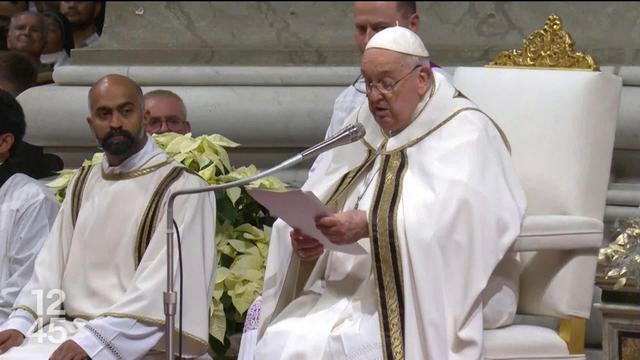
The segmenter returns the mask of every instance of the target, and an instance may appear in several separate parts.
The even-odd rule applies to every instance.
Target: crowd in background
[[[51,83],[54,68],[70,64],[71,50],[93,45],[99,38],[103,28],[105,1],[56,1],[16,2],[0,1],[0,88],[16,96],[31,86]]]

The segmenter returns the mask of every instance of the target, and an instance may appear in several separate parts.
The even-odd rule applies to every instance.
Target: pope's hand
[[[352,210],[323,217],[316,220],[316,227],[332,242],[336,244],[348,244],[353,243],[363,238],[369,237],[369,227],[367,217],[365,212],[361,210]]]
[[[22,345],[24,339],[24,335],[20,332],[16,330],[12,329],[8,329],[0,332],[0,355],[6,352],[13,347]]]
[[[305,235],[296,229],[295,229],[290,232],[290,236],[292,244],[293,249],[295,253],[301,260],[306,261],[311,261],[315,260],[323,254],[324,250],[323,245],[313,238]]]
[[[85,351],[75,342],[72,340],[67,340],[59,346],[51,356],[48,360],[82,360],[89,359],[89,357]]]

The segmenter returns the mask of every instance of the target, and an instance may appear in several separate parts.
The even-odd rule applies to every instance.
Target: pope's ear
[[[431,84],[431,78],[433,75],[431,70],[426,66],[422,66],[419,71],[418,76],[418,90],[419,94],[421,97],[425,95],[429,89],[429,88]]]

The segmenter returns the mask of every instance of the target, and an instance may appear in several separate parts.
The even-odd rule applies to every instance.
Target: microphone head
[[[347,129],[347,131],[349,135],[350,142],[354,142],[359,140],[363,138],[365,136],[366,132],[365,128],[364,127],[361,123],[355,123],[357,124],[350,125]]]

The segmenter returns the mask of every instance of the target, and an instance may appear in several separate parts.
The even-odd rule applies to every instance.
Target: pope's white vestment
[[[31,320],[44,326],[44,332],[28,335],[23,345],[10,350],[2,359],[45,359],[67,338],[74,340],[94,359],[134,359],[164,350],[164,322],[163,293],[166,287],[166,203],[171,192],[181,189],[205,187],[207,182],[188,171],[156,147],[152,139],[148,138],[145,148],[114,169],[104,162],[88,171],[79,171],[71,183],[51,233],[37,258],[33,276],[16,300],[14,313],[8,322],[19,325],[2,327],[20,329],[20,321]],[[183,310],[184,354],[194,356],[207,354],[209,307],[215,271],[215,201],[211,193],[178,197],[175,202],[174,218],[181,235],[184,279]],[[176,258],[174,271],[176,290],[180,289],[178,272],[177,247],[174,240]],[[62,325],[56,330],[48,324],[56,317],[66,317],[67,321],[56,320]],[[81,182],[86,182],[82,192],[72,191]],[[176,314],[176,328],[180,322]]]
[[[492,272],[519,234],[526,205],[525,197],[513,170],[506,141],[494,124],[440,74],[435,73],[431,92],[416,107],[411,124],[390,139],[384,135],[373,118],[366,103],[350,116],[346,124],[361,122],[368,132],[362,141],[332,150],[327,161],[316,170],[303,187],[337,211],[359,209],[367,212],[370,237],[357,241],[370,254],[357,256],[327,250],[316,262],[302,263],[292,251],[289,235],[291,228],[280,220],[274,225],[265,277],[259,334],[255,359],[360,359],[465,360],[481,358],[483,341],[482,292]]]

